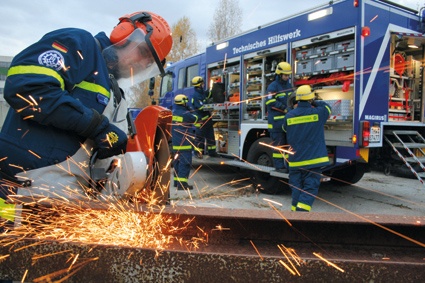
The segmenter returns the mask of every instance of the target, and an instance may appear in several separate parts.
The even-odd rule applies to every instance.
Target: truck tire
[[[268,137],[264,137],[257,140],[252,144],[248,152],[247,159],[249,163],[272,167],[273,167],[272,150],[271,148],[260,144],[261,143],[271,144],[272,140]],[[276,194],[281,191],[282,185],[279,178],[274,177],[269,174],[270,173],[253,170],[252,172],[251,179],[255,187],[259,187],[260,191],[267,194]]]
[[[357,163],[352,165],[342,168],[344,169],[337,170],[332,173],[332,182],[339,185],[351,185],[356,183],[361,180],[364,174],[367,170],[367,165],[362,163]]]

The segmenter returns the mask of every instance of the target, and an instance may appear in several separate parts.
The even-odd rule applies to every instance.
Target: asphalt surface
[[[383,172],[373,171],[365,174],[361,181],[352,185],[341,186],[330,182],[322,183],[317,197],[313,205],[312,212],[352,213],[365,214],[381,214],[390,215],[421,216],[425,215],[425,186],[416,179],[394,176],[386,176]],[[270,204],[284,211],[289,211],[291,206],[291,193],[289,189],[285,189],[278,194],[274,195],[264,194],[254,188],[250,180],[250,172],[246,170],[239,170],[233,167],[203,162],[194,158],[189,184],[195,185],[193,191],[178,191],[172,186],[170,196],[172,205],[183,206],[210,207],[240,209],[272,209]],[[288,181],[282,178],[282,182]]]

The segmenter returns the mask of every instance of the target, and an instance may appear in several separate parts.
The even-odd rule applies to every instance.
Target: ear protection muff
[[[110,41],[114,44],[121,45],[125,45],[126,42],[123,40],[126,38],[135,30],[134,24],[128,21],[122,21],[115,27],[111,33],[110,37]]]
[[[118,24],[112,31],[110,37],[110,41],[114,44],[125,46],[127,42],[125,40],[134,30],[138,28],[142,28],[146,33],[146,26],[145,22],[152,20],[152,16],[145,12],[141,12],[131,16],[131,17],[124,16],[119,19],[120,22]]]

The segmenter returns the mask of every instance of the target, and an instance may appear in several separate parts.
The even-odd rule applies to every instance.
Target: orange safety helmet
[[[120,17],[118,25],[112,30],[110,37],[111,42],[116,45],[125,45],[127,41],[125,39],[132,34],[133,31],[140,28],[146,36],[146,41],[153,54],[158,65],[163,65],[165,62],[165,58],[171,50],[173,41],[172,38],[171,30],[167,22],[160,16],[154,13],[143,11],[141,11]]]

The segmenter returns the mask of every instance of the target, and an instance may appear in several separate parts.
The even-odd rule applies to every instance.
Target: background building
[[[7,72],[13,57],[9,56],[0,56],[0,129],[1,129],[7,113],[8,112],[9,106],[4,99],[4,88]]]

